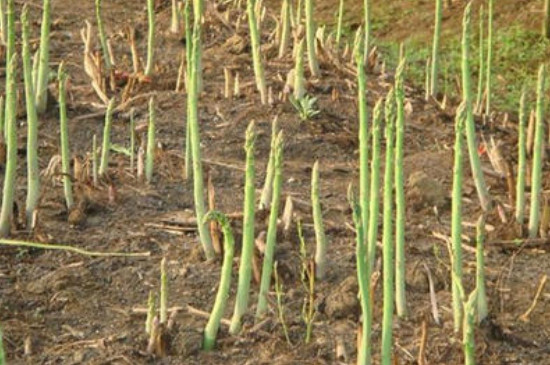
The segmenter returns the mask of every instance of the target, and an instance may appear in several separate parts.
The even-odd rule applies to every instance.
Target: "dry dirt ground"
[[[295,233],[279,236],[276,255],[283,284],[285,315],[292,345],[286,343],[277,315],[274,295],[270,296],[270,318],[255,327],[251,316],[246,317],[244,332],[236,337],[228,335],[226,325],[222,325],[216,349],[208,354],[200,350],[201,332],[207,320],[196,310],[209,312],[216,294],[220,262],[204,262],[194,230],[186,223],[193,214],[192,182],[182,180],[186,93],[173,92],[184,41],[168,34],[169,1],[157,3],[157,70],[150,81],[137,85],[124,109],[116,113],[113,128],[113,143],[128,144],[129,108],[134,107],[138,123],[147,120],[147,97],[157,95],[157,138],[160,143],[154,181],[149,187],[138,181],[125,156],[113,153],[108,179],[95,189],[86,180],[77,183],[77,193],[88,201],[82,225],[69,226],[59,177],[45,179],[37,230],[32,234],[17,226],[13,237],[52,243],[64,243],[95,251],[151,252],[150,258],[92,258],[64,252],[0,247],[0,317],[9,364],[49,364],[321,364],[354,363],[359,318],[352,223],[345,194],[348,184],[358,179],[356,87],[351,73],[322,57],[322,77],[307,84],[309,93],[319,98],[320,115],[301,123],[290,103],[277,100],[292,62],[290,57],[278,61],[273,50],[266,49],[266,72],[275,100],[272,106],[261,106],[254,85],[245,21],[235,33],[234,20],[240,12],[227,5],[209,8],[204,31],[204,91],[200,107],[204,167],[216,191],[216,208],[226,213],[238,213],[242,207],[245,128],[252,118],[257,122],[258,137],[256,142],[257,188],[261,189],[269,150],[271,122],[277,115],[285,134],[283,198],[293,197],[296,216],[302,218],[308,249],[313,252],[314,240],[309,200],[311,166],[317,158],[321,166],[321,197],[329,246],[329,277],[316,285],[316,314],[311,343],[304,344],[305,327],[301,315],[305,294],[299,276],[298,239]],[[452,332],[449,261],[445,239],[450,230],[450,195],[452,179],[453,105],[445,111],[423,100],[421,91],[406,89],[410,110],[406,123],[405,168],[407,183],[407,292],[410,317],[395,321],[395,364],[414,364],[420,349],[422,322],[427,325],[426,359],[428,364],[457,364],[462,362],[461,338]],[[516,245],[507,241],[515,237],[506,179],[487,175],[491,193],[502,205],[505,224],[495,210],[488,218],[490,229],[486,251],[488,297],[491,316],[476,332],[476,355],[479,364],[550,364],[550,298],[546,288],[527,322],[518,318],[531,306],[540,278],[550,270],[548,241]],[[83,47],[79,33],[85,19],[94,20],[93,1],[53,1],[52,68],[65,59],[70,76],[69,101],[71,153],[83,160],[91,149],[92,135],[102,136],[103,110],[81,66]],[[170,307],[176,307],[173,329],[167,334],[167,354],[163,359],[147,354],[143,312],[149,291],[158,289],[160,258],[167,257]],[[144,1],[104,1],[104,21],[111,36],[119,71],[131,72],[130,52],[123,32],[128,25],[137,27],[139,54],[145,55],[146,22]],[[40,120],[40,165],[43,170],[58,151],[57,105],[54,100],[47,115]],[[516,118],[504,125],[498,114],[493,123],[479,124],[478,133],[504,141],[504,155],[515,166]],[[474,224],[481,211],[468,169],[464,184],[465,245],[473,248]],[[392,74],[375,71],[369,75],[369,106],[385,95],[393,82]],[[242,96],[228,100],[223,98],[223,66],[240,73]],[[476,259],[470,249],[465,251],[466,290],[472,290]],[[375,299],[374,347],[379,348],[381,309],[381,280]],[[21,147],[17,199],[20,208],[25,198],[24,151]],[[433,321],[427,273],[432,276],[441,324]],[[241,223],[237,217],[232,222],[236,234],[237,250],[233,273],[237,273]],[[38,35],[40,6],[32,1],[33,35]],[[235,275],[225,317],[231,316],[236,284]],[[273,23],[268,19],[262,41],[267,44]],[[20,147],[25,141],[24,117],[20,119]],[[259,216],[256,232],[266,229],[264,219]],[[254,308],[258,286],[254,284],[250,302]],[[491,169],[486,153],[482,160],[487,171]],[[115,92],[119,104],[123,85]],[[232,22],[224,25],[226,11]]]

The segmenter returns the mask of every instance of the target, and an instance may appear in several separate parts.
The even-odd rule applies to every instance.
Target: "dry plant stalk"
[[[97,95],[103,101],[104,105],[109,103],[109,99],[106,94],[105,87],[105,83],[102,70],[103,64],[101,58],[94,50],[92,42],[92,27],[89,21],[85,21],[86,27],[81,29],[81,35],[84,46],[84,52],[83,56],[84,60],[84,69],[87,75],[90,77],[92,86]]]

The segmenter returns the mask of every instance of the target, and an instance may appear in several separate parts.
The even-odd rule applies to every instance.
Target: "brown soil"
[[[201,332],[207,319],[187,309],[211,310],[219,276],[219,262],[204,262],[195,233],[183,229],[184,218],[193,215],[192,181],[182,181],[186,94],[173,92],[183,42],[168,34],[169,1],[158,3],[157,70],[150,83],[141,84],[132,95],[138,122],[147,120],[146,101],[153,91],[157,98],[157,138],[160,143],[154,181],[149,187],[137,181],[125,156],[113,154],[109,181],[94,189],[84,182],[77,184],[79,194],[89,200],[84,221],[78,226],[69,226],[59,178],[45,180],[37,231],[30,235],[19,227],[13,235],[17,238],[72,245],[96,251],[152,252],[148,258],[91,258],[58,251],[28,250],[0,247],[0,322],[3,326],[6,350],[10,364],[140,364],[144,363],[187,364],[319,364],[354,363],[359,311],[356,294],[354,235],[346,197],[347,185],[357,179],[357,115],[353,77],[322,59],[323,77],[308,84],[308,92],[319,98],[320,115],[309,121],[300,123],[291,105],[277,100],[293,62],[289,59],[278,61],[268,49],[267,76],[276,100],[273,106],[263,107],[253,86],[253,76],[248,48],[235,55],[226,41],[236,34],[208,12],[204,34],[204,91],[200,110],[204,165],[215,187],[217,209],[231,214],[242,210],[244,130],[251,119],[257,120],[257,189],[261,188],[268,155],[272,119],[277,115],[285,133],[284,196],[294,197],[296,214],[303,219],[305,237],[311,252],[314,245],[309,198],[311,165],[319,158],[321,165],[321,196],[329,245],[329,277],[316,285],[316,314],[311,344],[304,344],[305,327],[301,315],[305,293],[299,279],[298,242],[296,235],[278,238],[277,252],[284,289],[285,316],[292,345],[286,344],[272,295],[269,319],[256,327],[249,315],[242,336],[230,336],[223,324],[215,352],[200,352]],[[407,213],[407,250],[409,319],[395,320],[395,363],[415,364],[419,348],[422,322],[427,321],[426,359],[429,364],[457,364],[462,362],[461,338],[452,331],[449,261],[445,242],[432,233],[449,234],[452,173],[453,111],[442,112],[434,105],[422,101],[422,92],[406,89],[412,111],[407,117],[405,159],[406,178],[422,170],[430,185],[442,187],[443,197],[424,191],[413,180],[406,186],[411,205]],[[550,298],[546,288],[527,323],[518,318],[530,307],[540,278],[550,271],[548,244],[518,246],[502,242],[513,237],[509,223],[503,223],[495,210],[487,220],[495,229],[490,233],[486,259],[490,319],[476,331],[476,356],[480,364],[550,364],[549,329]],[[92,1],[53,2],[52,65],[65,59],[71,78],[69,104],[71,151],[82,159],[91,148],[92,135],[102,135],[103,115],[82,66],[82,45],[79,32],[85,19],[94,19]],[[168,258],[169,306],[184,308],[174,314],[174,328],[168,333],[167,356],[160,359],[146,353],[145,317],[134,309],[145,308],[149,291],[158,289],[160,258]],[[119,33],[129,24],[138,27],[140,54],[145,55],[146,24],[144,2],[114,1],[105,3],[104,20],[112,39],[119,70],[131,72],[129,48]],[[41,169],[58,150],[57,112],[55,104],[40,122]],[[480,126],[479,131],[505,141],[505,156],[515,156],[516,130],[512,124]],[[244,96],[231,100],[223,99],[223,66],[239,72]],[[464,184],[465,222],[474,223],[481,212],[469,173]],[[390,75],[374,73],[369,79],[369,106],[386,93],[394,79]],[[129,107],[114,116],[113,143],[128,144]],[[501,202],[508,221],[512,220],[505,179],[487,177],[493,196]],[[432,316],[424,263],[434,280],[441,321],[437,326]],[[475,256],[465,251],[466,290],[472,290],[475,270]],[[374,347],[379,348],[381,309],[380,289],[375,296]],[[17,203],[22,208],[25,197],[24,162],[19,167]],[[233,283],[225,317],[232,315],[238,263],[235,259]],[[237,18],[235,9],[218,7],[222,17]],[[239,247],[240,221],[234,218],[233,225]],[[39,19],[37,5],[32,7],[37,35]],[[238,35],[246,37],[246,22],[242,22]],[[254,284],[250,303],[255,306],[257,288]],[[476,234],[469,226],[464,233],[471,239]],[[265,222],[258,221],[257,232],[265,228]],[[20,128],[21,147],[26,133]],[[346,350],[337,358],[337,346]],[[482,162],[490,169],[486,154]]]

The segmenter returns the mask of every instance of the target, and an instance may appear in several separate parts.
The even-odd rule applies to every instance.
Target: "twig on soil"
[[[421,331],[421,337],[420,344],[417,361],[419,365],[426,365],[426,360],[425,355],[427,340],[427,324],[425,320],[422,322]]]
[[[535,296],[531,305],[525,313],[519,317],[522,321],[527,322],[529,322],[529,317],[532,312],[535,308],[539,298],[544,288],[547,281],[548,277],[547,275],[544,275],[541,279],[538,286]]]
[[[167,309],[167,312],[172,314],[174,312],[187,311],[187,313],[203,318],[207,319],[210,317],[210,313],[201,310],[191,306],[192,305],[186,305],[184,306],[174,306]],[[146,315],[147,313],[147,308],[141,307],[135,307],[131,310],[133,314]],[[231,323],[230,319],[222,318],[220,323],[228,327],[229,327]]]
[[[440,319],[438,307],[437,298],[435,294],[435,290],[433,280],[430,269],[429,268],[424,262],[423,265],[427,275],[429,286],[430,297],[432,313],[434,320],[437,325],[440,325]]]
[[[2,245],[16,247],[28,247],[42,249],[57,250],[73,252],[79,254],[87,256],[98,257],[150,257],[150,252],[127,253],[121,252],[105,252],[89,251],[75,247],[70,246],[66,245],[48,244],[41,243],[7,239],[0,239],[0,246]]]

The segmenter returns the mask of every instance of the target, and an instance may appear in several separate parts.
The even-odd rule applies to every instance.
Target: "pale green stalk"
[[[92,146],[92,167],[93,185],[96,186],[98,185],[98,168],[99,162],[98,164],[97,143],[97,138],[96,134],[93,135]]]
[[[267,88],[264,74],[264,70],[261,55],[261,42],[259,29],[254,8],[255,8],[256,0],[247,0],[247,13],[249,22],[250,38],[251,38],[253,65],[256,83],[257,88],[260,94],[261,101],[262,105],[267,103]]]
[[[146,157],[145,173],[147,182],[149,185],[152,181],[154,167],[155,149],[155,137],[156,119],[155,102],[153,97],[151,97],[149,103],[149,118],[147,138]]]
[[[95,0],[95,9],[99,38],[101,46],[103,58],[105,65],[105,71],[110,72],[112,66],[110,60],[108,47],[107,42],[106,35],[102,18],[101,13],[101,8],[102,0]],[[51,0],[44,0],[49,1]]]
[[[6,15],[7,5],[7,1],[5,0],[0,0],[0,41],[2,45],[6,45],[7,39],[7,20]]]
[[[537,92],[536,117],[535,135],[534,139],[531,181],[531,199],[529,223],[528,232],[529,230],[529,238],[536,238],[538,232],[540,217],[540,206],[542,198],[542,159],[544,152],[544,110],[545,70],[544,64],[540,66],[538,77]]]
[[[17,93],[16,86],[17,54],[13,54],[11,61],[8,65],[6,81],[7,79],[6,109],[5,126],[7,134],[7,149],[5,173],[4,181],[2,202],[0,216],[0,237],[5,237],[9,235],[11,226],[11,221],[13,213],[13,208],[17,168],[17,138],[16,103]],[[8,33],[13,29],[10,25],[14,25],[13,16],[13,0],[9,0],[8,15]]]
[[[487,66],[486,75],[486,106],[485,111],[486,115],[491,116],[491,107],[492,95],[491,91],[492,73],[492,69],[493,47],[492,48],[493,40],[493,0],[489,0],[488,28],[487,49],[487,57],[486,68]]]
[[[154,70],[154,59],[155,37],[155,0],[147,0],[148,27],[147,57],[147,61],[146,65],[145,72],[144,71],[145,76],[151,76]]]
[[[170,31],[175,34],[178,34],[180,31],[180,13],[178,7],[178,1],[176,0],[172,0],[171,5],[171,22]]]
[[[0,138],[4,143],[6,139],[6,129],[4,128],[5,122],[5,101],[3,96],[0,96]]]
[[[340,49],[341,45],[342,34],[343,24],[344,3],[345,0],[340,0],[339,3],[338,18],[337,22],[336,43],[336,49]]]
[[[315,273],[316,279],[323,280],[326,275],[326,262],[327,240],[325,234],[320,200],[319,175],[319,163],[317,160],[314,164],[312,171],[311,192],[312,213],[316,238],[315,265]]]
[[[216,254],[213,247],[210,233],[207,226],[203,221],[205,213],[204,184],[201,153],[199,119],[198,111],[199,93],[198,83],[199,79],[199,73],[197,68],[200,64],[200,24],[197,20],[194,25],[193,38],[193,44],[192,71],[189,79],[188,94],[187,103],[188,101],[189,119],[188,117],[191,150],[192,154],[193,170],[194,198],[199,236],[207,260],[213,259]]]
[[[375,105],[373,110],[372,127],[372,150],[373,152],[371,162],[371,178],[369,200],[369,220],[367,238],[368,267],[372,269],[374,267],[376,248],[378,233],[378,220],[380,200],[380,182],[381,148],[381,131],[383,104],[383,99],[379,99]]]
[[[274,254],[277,237],[277,225],[279,210],[281,192],[282,188],[283,146],[283,134],[280,130],[275,143],[274,156],[274,168],[273,189],[270,214],[262,270],[256,315],[256,321],[264,316],[267,310],[267,297],[271,281]]]
[[[462,300],[460,294],[460,289],[462,286],[462,198],[463,172],[463,147],[464,143],[463,139],[465,118],[466,120],[467,116],[466,105],[464,101],[458,108],[456,112],[455,123],[455,134],[454,157],[452,201],[451,216],[452,221],[451,230],[452,258],[452,296],[454,323],[454,331],[459,332],[462,321]]]
[[[483,91],[484,75],[485,68],[484,61],[485,63],[484,44],[484,9],[482,4],[480,8],[479,21],[479,65],[478,86],[478,90],[476,104],[476,109],[478,113],[482,112]]]
[[[295,69],[294,78],[294,97],[297,101],[303,98],[306,92],[305,86],[304,69],[304,39],[301,39],[298,44],[297,49],[295,55]]]
[[[526,98],[525,90],[523,91],[520,100],[518,131],[518,161],[517,174],[516,197],[516,205],[515,220],[518,225],[523,226],[524,221],[525,201],[525,183],[527,167],[526,154],[526,121],[527,117]]]
[[[190,6],[191,0],[186,0],[184,10],[184,14],[186,41],[186,80],[187,94],[189,91],[192,71],[193,46],[194,38],[192,33],[192,29],[190,17]],[[185,155],[185,178],[188,179],[192,176],[193,167],[192,162],[192,157],[190,125],[190,103],[188,103],[186,111],[187,120],[186,123]]]
[[[463,338],[464,358],[465,358],[464,363],[466,365],[475,365],[475,323],[476,301],[478,297],[477,288],[470,295],[468,299],[464,304]]]
[[[232,265],[234,250],[234,239],[228,218],[223,213],[212,211],[204,216],[203,224],[205,224],[210,220],[216,220],[220,225],[224,235],[224,257],[221,270],[220,282],[214,305],[207,324],[204,330],[203,350],[208,351],[214,348],[218,331],[228,298],[231,281],[232,271]]]
[[[371,13],[372,12],[371,5],[371,0],[364,0],[364,24],[365,32],[363,52],[363,59],[366,65],[370,50],[370,46],[372,42],[371,38],[372,36]]]
[[[275,118],[272,123],[270,150],[268,164],[266,168],[266,175],[263,188],[261,194],[259,205],[259,209],[262,210],[269,208],[270,200],[272,195],[272,191],[274,171],[274,156],[278,131],[279,127],[278,120],[279,119]]]
[[[365,69],[363,58],[363,48],[364,46],[361,29],[358,32],[355,58],[357,70],[358,95],[357,96],[359,127],[358,135],[359,145],[359,203],[361,208],[362,226],[369,227],[369,197],[370,189],[369,160],[369,134],[367,102],[367,91]]]
[[[306,31],[307,49],[309,66],[312,76],[316,77],[320,77],[320,70],[317,58],[315,45],[316,41],[316,27],[315,23],[313,19],[314,5],[313,0],[305,0]]]
[[[484,211],[488,211],[491,205],[491,199],[486,185],[478,152],[476,137],[476,130],[472,106],[470,63],[469,65],[470,49],[471,8],[471,2],[465,7],[463,22],[462,55],[462,76],[463,100],[465,104],[467,117],[466,122],[466,132],[471,168],[481,206]]]
[[[396,247],[396,310],[399,317],[407,316],[406,288],[405,249],[405,235],[406,203],[405,199],[403,163],[404,151],[405,127],[405,113],[404,108],[405,98],[403,82],[403,74],[406,61],[403,57],[397,69],[395,80],[395,100],[397,107],[396,132],[395,169],[395,185],[396,219],[395,223]]]
[[[160,295],[159,312],[160,316],[159,316],[161,324],[167,322],[168,304],[168,287],[166,269],[166,259],[165,257],[161,260],[160,269],[161,276],[160,277]]]
[[[297,0],[296,7],[296,17],[295,26],[298,27],[302,24],[302,0]]]
[[[70,210],[74,202],[72,188],[70,165],[70,151],[69,146],[68,121],[66,107],[66,91],[67,75],[65,71],[63,61],[59,66],[58,74],[59,90],[59,107],[60,129],[61,156],[62,162],[62,168],[64,191],[67,209]]]
[[[386,152],[384,182],[383,229],[383,308],[381,351],[381,365],[390,365],[392,362],[392,338],[393,334],[392,326],[393,322],[394,300],[394,252],[393,225],[393,211],[392,206],[394,202],[392,191],[394,180],[394,134],[395,124],[393,118],[387,118],[386,123]],[[395,98],[391,89],[386,101],[388,104],[388,99],[392,100]]]
[[[40,175],[37,152],[38,144],[38,121],[35,103],[35,99],[34,87],[32,77],[32,70],[30,44],[30,33],[28,17],[28,5],[24,5],[21,17],[23,45],[22,48],[22,56],[24,73],[25,95],[27,118],[27,184],[26,215],[27,227],[32,229],[33,214],[37,206],[40,193]]]
[[[246,163],[243,216],[243,230],[242,247],[240,263],[237,294],[234,311],[229,331],[233,335],[240,333],[242,318],[247,310],[249,298],[253,254],[255,237],[254,236],[255,212],[255,169],[254,146],[256,137],[254,121],[251,121],[246,132],[245,150],[246,154]]]
[[[290,11],[291,9],[290,0],[283,0],[281,14],[281,35],[279,47],[279,52],[278,57],[282,59],[285,55],[289,46],[291,37],[291,16]]]
[[[439,68],[439,49],[442,19],[443,7],[443,0],[436,0],[435,20],[435,24],[433,42],[432,56],[431,61],[431,76],[430,95],[435,98],[437,94],[437,88]]]
[[[113,111],[115,103],[115,98],[110,99],[106,112],[105,123],[103,133],[103,141],[101,153],[101,157],[99,169],[99,175],[103,176],[107,173],[108,169],[110,149],[111,144],[110,141],[110,136],[112,124],[113,115]]]
[[[132,173],[134,172],[135,152],[135,120],[134,116],[135,112],[133,108],[132,107],[130,114],[130,168]]]
[[[0,328],[0,365],[6,365],[6,359],[3,346],[3,335],[1,327]]]
[[[348,199],[352,209],[354,223],[356,230],[356,257],[357,275],[359,290],[359,297],[363,320],[361,341],[358,344],[359,348],[357,350],[357,365],[371,365],[372,346],[371,339],[372,317],[372,308],[370,304],[370,271],[368,261],[364,259],[367,254],[365,243],[365,230],[362,223],[361,207],[354,195],[351,184],[348,189]]]
[[[146,334],[150,334],[156,310],[156,299],[155,295],[153,291],[150,291],[149,293],[147,309],[147,314],[145,326],[145,330]]]
[[[477,233],[476,240],[476,280],[477,302],[477,313],[478,323],[480,323],[488,316],[488,309],[486,293],[485,278],[484,244],[486,236],[485,227],[485,216],[481,214],[476,226]]]
[[[43,15],[41,29],[41,34],[39,52],[39,62],[37,74],[37,81],[34,86],[35,90],[36,104],[37,114],[43,114],[46,110],[47,106],[48,88],[50,69],[49,61],[50,57],[50,33],[51,19],[50,15],[51,9],[51,0],[43,0]]]

